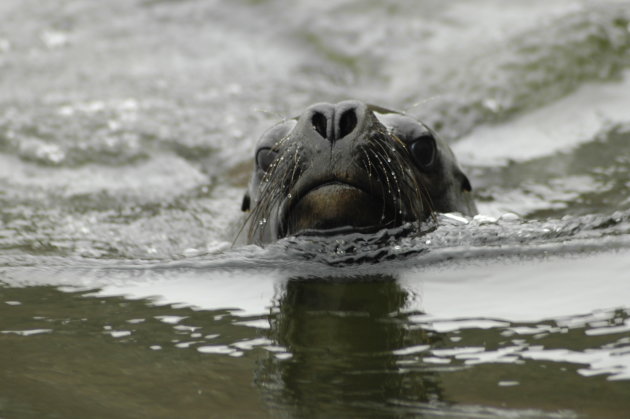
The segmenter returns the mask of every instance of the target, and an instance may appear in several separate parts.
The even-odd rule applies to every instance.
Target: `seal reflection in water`
[[[278,290],[269,319],[268,337],[277,347],[284,348],[291,358],[281,357],[270,351],[257,362],[255,380],[274,414],[280,417],[312,417],[325,418],[352,417],[383,418],[423,417],[421,409],[436,410],[436,403],[447,398],[437,365],[425,359],[432,357],[428,347],[443,347],[447,343],[443,335],[421,327],[412,319],[421,312],[405,310],[406,305],[416,297],[399,284],[396,278],[388,275],[374,274],[340,281],[333,277],[323,277],[312,280],[305,278],[291,278]]]
[[[405,115],[356,101],[345,101],[334,105],[325,103],[313,105],[297,118],[280,122],[265,132],[257,143],[255,158],[255,168],[241,208],[250,212],[247,229],[249,242],[266,243],[286,236],[300,234],[327,234],[353,231],[370,232],[399,226],[405,223],[426,220],[434,212],[459,212],[465,215],[476,215],[476,208],[470,193],[471,187],[468,179],[459,167],[449,146],[439,139],[431,129],[414,119]]]

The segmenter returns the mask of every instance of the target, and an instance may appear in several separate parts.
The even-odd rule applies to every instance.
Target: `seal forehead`
[[[390,113],[382,113],[374,111],[374,114],[381,124],[387,128],[389,132],[404,141],[407,142],[424,135],[432,134],[431,130],[425,125],[413,118],[402,114],[392,112]]]
[[[290,133],[297,123],[297,119],[288,119],[277,123],[265,131],[258,140],[256,146],[257,149],[265,147],[273,148],[279,141],[285,137],[290,134]]]

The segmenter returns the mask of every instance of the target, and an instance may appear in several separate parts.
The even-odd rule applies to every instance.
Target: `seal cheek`
[[[287,218],[287,233],[293,234],[306,230],[327,230],[342,227],[359,227],[378,226],[381,222],[383,209],[381,203],[373,196],[353,186],[340,183],[332,183],[322,185],[310,191],[299,200],[290,211]]]

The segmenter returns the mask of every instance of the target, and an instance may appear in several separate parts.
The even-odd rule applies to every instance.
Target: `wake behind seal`
[[[261,244],[271,242],[287,236],[306,233],[315,234],[327,234],[331,232],[362,231],[368,232],[397,227],[409,222],[425,221],[435,212],[457,212],[471,216],[477,214],[469,180],[460,168],[451,149],[424,124],[408,116],[356,101],[345,101],[335,104],[324,103],[312,105],[296,118],[280,122],[266,131],[257,142],[254,168],[241,209],[249,212],[246,228],[248,242]]]

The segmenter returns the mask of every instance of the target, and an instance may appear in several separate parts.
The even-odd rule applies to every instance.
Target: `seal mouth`
[[[383,198],[367,191],[362,187],[337,180],[333,180],[315,185],[299,194],[287,208],[284,225],[284,232],[292,235],[303,232],[322,231],[341,231],[376,230],[385,227],[393,221],[392,212],[389,205],[384,202]]]

